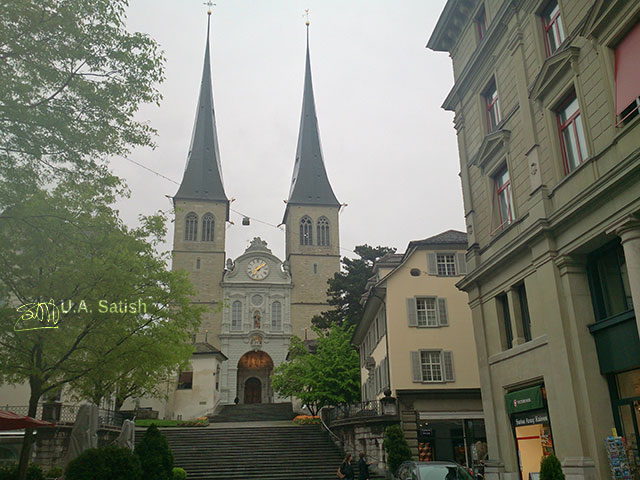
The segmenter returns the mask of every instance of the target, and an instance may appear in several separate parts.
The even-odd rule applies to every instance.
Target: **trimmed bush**
[[[142,480],[142,470],[139,458],[128,449],[111,445],[103,448],[91,449],[85,451],[69,463],[66,470],[65,479],[68,480]]]
[[[166,439],[161,433],[156,426],[152,424],[148,428],[140,442],[135,448],[135,454],[139,457],[142,468],[145,474],[145,480],[172,480],[173,471],[173,456]]]
[[[0,480],[18,480],[18,464],[9,464],[11,465],[0,466]],[[27,469],[27,480],[44,480],[44,474],[42,470],[38,465],[34,464],[30,464]]]
[[[399,467],[404,461],[411,460],[412,456],[403,432],[399,425],[393,425],[386,428],[385,432],[383,445],[385,449],[387,458],[387,466],[391,472],[395,475]]]
[[[56,479],[62,476],[63,474],[63,469],[60,467],[52,467],[46,474],[46,478],[49,479]]]
[[[173,473],[172,480],[186,480],[187,478],[187,474],[185,470],[181,468],[176,467],[174,468],[173,469]]]
[[[562,470],[561,463],[555,455],[551,454],[542,459],[541,463],[540,472],[540,480],[565,480],[565,476]]]

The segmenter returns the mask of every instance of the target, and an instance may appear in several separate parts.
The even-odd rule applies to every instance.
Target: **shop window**
[[[475,23],[478,37],[478,42],[480,43],[486,35],[487,28],[487,24],[486,13],[484,5],[482,5],[475,19]]]
[[[513,333],[509,308],[508,298],[506,294],[503,294],[496,297],[497,304],[498,308],[498,312],[502,325],[502,334],[503,346],[504,350],[512,348],[513,344]]]
[[[495,131],[500,123],[501,119],[500,114],[499,101],[497,89],[495,80],[492,80],[485,90],[483,94],[486,112],[487,129],[487,133],[491,133]]]
[[[557,111],[557,119],[559,128],[565,174],[569,173],[579,166],[587,157],[587,152],[585,136],[577,98],[574,92],[561,104]]]
[[[178,383],[177,388],[178,390],[187,389],[192,389],[193,379],[193,371],[185,371],[180,373],[178,379]]]
[[[522,332],[525,342],[532,341],[531,327],[531,323],[530,318],[527,298],[525,285],[521,283],[521,285],[517,287],[518,298],[519,298],[521,314]]]
[[[543,11],[542,14],[543,25],[545,34],[545,44],[547,56],[552,55],[564,41],[565,37],[563,24],[560,12],[559,6],[556,0],[552,0]]]
[[[616,94],[616,114],[618,121],[616,126],[623,126],[638,115],[638,111],[640,107],[640,64],[637,59],[640,57],[640,23],[637,23],[619,44],[615,47],[615,72]]]
[[[596,320],[600,321],[627,311],[633,308],[628,272],[623,249],[619,242],[615,242],[594,253],[589,256],[587,265],[592,299]]]
[[[494,227],[492,233],[501,231],[513,222],[514,214],[510,176],[506,165],[492,177],[493,189],[493,219]]]

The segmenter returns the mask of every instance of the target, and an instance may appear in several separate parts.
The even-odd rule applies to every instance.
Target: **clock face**
[[[260,258],[252,259],[248,264],[247,273],[249,277],[255,280],[262,280],[268,276],[269,272],[269,268],[267,264],[264,260]]]

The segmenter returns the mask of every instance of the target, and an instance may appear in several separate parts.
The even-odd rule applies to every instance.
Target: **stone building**
[[[467,246],[467,234],[450,230],[423,240],[411,241],[404,254],[388,254],[377,262],[364,299],[364,314],[354,333],[352,341],[360,353],[362,400],[367,402],[380,400],[388,389],[397,400],[399,419],[415,458],[424,461],[453,461],[476,469],[486,453],[486,445],[477,361],[470,311],[465,294],[456,288],[456,284],[466,272],[465,253]]]
[[[442,107],[455,113],[468,241],[467,274],[457,285],[468,294],[472,312],[489,449],[487,478],[534,478],[543,456],[553,452],[561,460],[567,479],[610,477],[605,441],[615,431],[625,439],[632,464],[637,460],[640,387],[640,350],[637,313],[640,309],[640,74],[640,2],[613,0],[448,0],[428,43],[430,49],[451,54],[455,83]]]

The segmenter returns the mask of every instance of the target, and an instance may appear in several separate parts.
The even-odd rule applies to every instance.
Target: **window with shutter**
[[[416,298],[406,298],[406,304],[408,320],[408,326],[418,326],[417,315],[416,302]]]
[[[428,253],[427,256],[427,273],[430,275],[437,275],[437,269],[436,254],[434,253]]]
[[[446,298],[437,298],[438,310],[438,324],[441,326],[448,326],[449,324],[447,307]]]
[[[444,351],[443,354],[444,376],[444,382],[454,382],[455,380],[453,360],[453,352],[449,351]]]
[[[438,327],[438,315],[436,303],[436,298],[417,298],[416,301],[417,325],[421,327]]]

